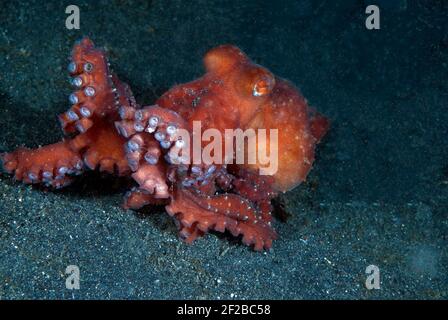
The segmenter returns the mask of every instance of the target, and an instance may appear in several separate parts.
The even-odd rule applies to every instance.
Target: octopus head
[[[275,77],[270,71],[263,67],[254,63],[237,47],[230,45],[223,45],[212,49],[205,55],[204,62],[207,72],[213,74],[225,83],[226,89],[238,100],[242,119],[244,123],[244,119],[249,120],[257,112],[262,104],[269,99],[270,95],[274,88],[276,83]]]

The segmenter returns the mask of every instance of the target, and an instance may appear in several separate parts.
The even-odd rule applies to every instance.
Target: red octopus
[[[228,231],[235,236],[242,236],[242,242],[258,251],[271,248],[272,241],[278,237],[271,224],[272,200],[280,193],[292,189],[306,178],[314,160],[314,148],[330,126],[328,120],[307,105],[306,101],[291,83],[275,76],[268,70],[254,63],[237,47],[229,45],[219,46],[207,52],[204,58],[206,73],[199,79],[173,87],[164,94],[151,106],[142,107],[137,104],[128,85],[122,82],[111,71],[104,51],[95,47],[91,39],[85,38],[75,44],[68,69],[77,90],[68,97],[73,107],[58,117],[66,137],[60,142],[35,149],[20,148],[1,157],[5,171],[14,175],[16,180],[58,188],[64,187],[85,170],[98,170],[121,176],[131,176],[137,185],[125,195],[124,208],[138,209],[146,205],[165,204],[167,213],[177,221],[180,236],[189,243],[211,230],[222,232]],[[254,130],[256,151],[278,150],[277,170],[267,175],[259,173],[267,164],[262,161],[235,163],[236,152],[215,163],[203,161],[191,163],[194,151],[187,142],[196,134],[194,123],[200,123],[203,129],[212,129],[223,134],[229,129]],[[259,129],[278,129],[277,140],[270,136],[263,140]],[[207,144],[201,140],[199,152],[206,150]]]

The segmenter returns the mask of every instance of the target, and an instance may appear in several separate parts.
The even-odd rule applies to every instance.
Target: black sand
[[[23,145],[31,147],[57,141],[61,135],[55,116],[67,109],[70,90],[65,69],[73,42],[86,34],[108,50],[114,70],[131,85],[140,103],[149,105],[170,86],[196,78],[202,73],[201,57],[207,49],[222,43],[235,43],[258,63],[296,84],[314,107],[332,118],[332,129],[319,147],[315,165],[306,183],[283,196],[292,217],[285,223],[277,222],[275,226],[280,236],[271,252],[258,253],[228,237],[211,234],[189,246],[178,240],[174,223],[161,209],[137,213],[120,209],[123,186],[89,175],[64,191],[50,192],[16,183],[6,174],[0,176],[0,299],[49,298],[125,298],[294,299],[379,298],[446,299],[448,295],[447,237],[448,233],[448,147],[446,141],[448,130],[448,4],[443,1],[382,1],[381,30],[367,31],[364,25],[364,1],[265,1],[101,1],[77,2],[81,10],[81,30],[65,30],[65,5],[39,1],[2,1],[0,11],[0,153]],[[79,265],[81,273],[81,289],[72,291],[65,289],[65,267],[71,264]],[[371,264],[378,265],[381,273],[381,290],[367,290],[365,268]]]

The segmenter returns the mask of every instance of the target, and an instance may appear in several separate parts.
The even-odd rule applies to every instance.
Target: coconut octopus
[[[288,191],[304,181],[313,164],[315,147],[329,128],[329,121],[310,106],[293,84],[272,74],[269,70],[252,62],[239,48],[231,45],[222,45],[208,51],[204,56],[205,75],[191,82],[175,86],[162,95],[153,105],[143,107],[136,102],[128,85],[120,81],[111,70],[104,50],[96,47],[90,39],[84,38],[75,44],[68,67],[72,84],[77,90],[68,97],[72,107],[58,117],[65,136],[62,141],[35,149],[21,148],[1,156],[4,170],[13,175],[16,180],[29,184],[42,184],[48,187],[61,188],[71,183],[75,177],[87,170],[97,170],[118,176],[132,177],[136,186],[125,194],[124,208],[137,209],[147,205],[165,205],[166,211],[177,222],[180,237],[189,243],[211,230],[222,232],[228,231],[234,236],[242,236],[242,242],[258,251],[270,248],[277,235],[272,225],[272,201],[279,193]],[[192,153],[209,148],[203,139],[192,149],[188,141],[196,135],[195,123],[200,123],[202,130],[212,129],[214,134],[223,134],[230,129],[251,130],[256,140],[251,140],[257,151],[277,150],[276,170],[267,174],[260,173],[267,163],[260,159],[250,162],[235,162],[236,152],[225,153],[225,159],[213,157],[218,149],[210,153],[215,161],[191,161]],[[262,134],[261,130],[277,130],[275,139]],[[235,147],[235,136],[229,142]],[[248,156],[248,152],[243,150],[243,156]]]

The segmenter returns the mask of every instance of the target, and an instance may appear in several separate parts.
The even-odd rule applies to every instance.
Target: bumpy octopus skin
[[[219,46],[209,51],[204,58],[206,73],[199,79],[173,87],[160,97],[154,105],[142,107],[137,104],[130,89],[111,72],[104,51],[95,47],[90,39],[84,38],[75,45],[68,69],[74,86],[79,89],[68,97],[73,106],[59,118],[65,137],[61,142],[31,150],[24,148],[2,155],[3,168],[24,183],[42,183],[48,186],[58,188],[68,185],[74,177],[86,170],[98,169],[115,175],[132,177],[137,185],[125,195],[124,207],[134,209],[149,205],[164,205],[168,214],[173,217],[179,229],[179,234],[188,244],[211,230],[222,232],[228,231],[234,236],[241,236],[243,243],[253,246],[255,250],[270,249],[277,235],[272,226],[271,201],[279,193],[292,189],[306,178],[314,160],[314,148],[328,129],[329,121],[307,105],[306,101],[292,84],[275,76],[267,69],[255,64],[238,48],[230,45]],[[225,158],[224,164],[200,162],[192,164],[180,152],[187,141],[177,134],[183,129],[192,138],[194,121],[200,121],[203,130],[212,128],[222,133],[227,129],[278,129],[278,140],[269,140],[266,146],[258,143],[256,148],[278,148],[278,170],[270,175],[260,175],[259,170],[265,163],[235,164],[235,155]],[[202,150],[207,146],[202,142]]]
[[[118,105],[125,105],[129,106],[133,104],[132,94],[126,84],[122,84],[110,71],[103,51],[96,48],[89,39],[85,38],[75,45],[68,70],[72,77],[71,82],[78,90],[69,96],[69,100],[72,106],[69,110],[58,117],[65,136],[63,141],[36,149],[20,148],[14,152],[3,155],[2,160],[5,171],[15,174],[15,179],[27,183],[42,183],[48,186],[59,188],[68,185],[72,180],[72,175],[78,175],[87,168],[93,170],[99,167],[100,171],[117,174],[119,176],[129,175],[130,170],[125,157],[125,153],[122,147],[126,140],[116,132],[114,123],[119,117],[117,111]]]

